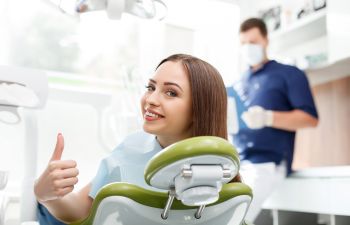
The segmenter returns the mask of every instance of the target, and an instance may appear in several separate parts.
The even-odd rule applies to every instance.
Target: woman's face
[[[190,86],[188,76],[181,62],[177,62],[167,61],[160,66],[156,71],[154,76],[149,80],[146,91],[141,100],[142,113],[144,121],[143,128],[146,132],[154,134],[159,138],[162,137],[166,138],[167,137],[173,140],[187,138],[191,134],[192,114],[192,106]]]

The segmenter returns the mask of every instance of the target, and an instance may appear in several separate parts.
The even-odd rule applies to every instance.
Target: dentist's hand
[[[55,149],[46,169],[41,176],[37,179],[34,187],[34,191],[37,199],[39,202],[43,202],[60,198],[73,191],[75,185],[78,181],[77,177],[79,172],[76,166],[76,162],[73,160],[61,160],[62,155],[64,147],[64,140],[62,135],[58,133],[56,145]]]
[[[250,129],[260,129],[266,126],[272,126],[273,124],[273,112],[270,110],[266,110],[263,108],[259,106],[252,106],[245,112],[241,116],[243,120]]]

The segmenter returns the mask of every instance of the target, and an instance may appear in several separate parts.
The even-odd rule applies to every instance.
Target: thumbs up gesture
[[[46,169],[42,174],[36,181],[34,188],[34,190],[36,197],[39,202],[43,202],[53,200],[60,198],[73,191],[75,185],[78,181],[77,177],[79,173],[78,169],[76,167],[77,163],[73,160],[61,160],[62,155],[64,147],[64,140],[62,135],[58,133],[57,139],[56,146],[51,158]]]

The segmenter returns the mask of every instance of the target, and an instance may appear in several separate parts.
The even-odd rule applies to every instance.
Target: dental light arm
[[[106,10],[107,14],[110,19],[120,19],[122,14],[123,13],[127,13],[143,18],[149,19],[157,17],[156,3],[159,3],[166,11],[166,4],[161,0],[79,0],[76,5],[76,13],[82,13],[89,12],[99,10]]]

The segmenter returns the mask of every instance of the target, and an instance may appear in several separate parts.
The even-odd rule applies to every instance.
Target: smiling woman
[[[78,181],[77,177],[78,173],[76,160],[60,160],[64,147],[63,135],[58,134],[56,147],[48,166],[38,180],[35,186],[35,193],[39,202],[46,207],[60,220],[66,222],[71,222],[81,219],[86,218],[98,191],[107,184],[115,182],[126,182],[138,185],[146,188],[150,188],[145,182],[143,175],[146,164],[153,156],[169,145],[191,137],[200,136],[216,136],[227,139],[226,113],[227,101],[226,90],[222,78],[215,68],[206,62],[190,55],[178,54],[164,59],[158,66],[147,87],[146,91],[141,100],[141,110],[144,118],[143,131],[128,136],[111,154],[101,161],[97,174],[94,179],[78,192],[71,192]],[[238,174],[235,181],[241,181]]]
[[[221,77],[216,69],[206,62],[190,56],[181,54],[171,56],[163,60],[158,66],[155,76],[150,81],[149,88],[141,102],[145,113],[147,109],[154,110],[160,103],[158,102],[166,98],[157,97],[162,90],[164,94],[159,96],[170,97],[170,107],[165,104],[166,108],[160,110],[167,110],[170,115],[174,114],[172,118],[173,123],[183,127],[178,128],[182,135],[196,136],[213,135],[227,138],[226,119],[227,98],[224,85]],[[189,124],[182,122],[178,115],[183,115],[183,119],[188,121]],[[147,132],[147,123],[143,127]],[[177,104],[176,106],[171,104]]]

